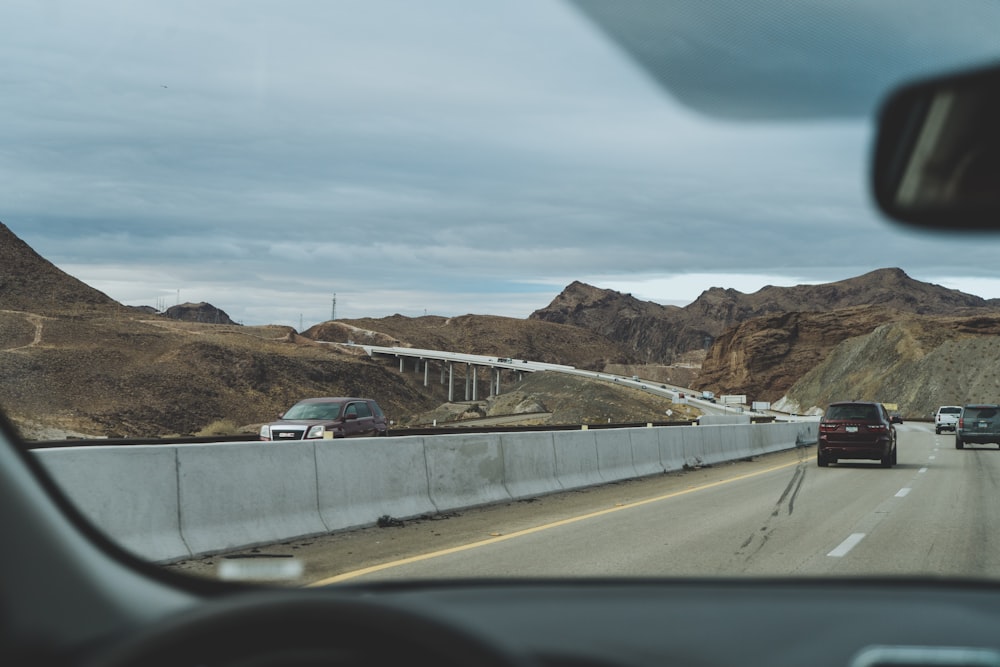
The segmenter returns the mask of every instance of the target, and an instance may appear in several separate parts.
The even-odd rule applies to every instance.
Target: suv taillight
[[[868,425],[868,431],[881,431],[883,432],[887,430],[887,427],[883,424],[875,424],[871,425]]]
[[[964,417],[960,417],[958,420],[957,425],[958,423],[958,428],[963,429],[964,429]]]

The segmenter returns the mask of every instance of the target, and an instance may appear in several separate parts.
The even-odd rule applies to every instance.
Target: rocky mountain
[[[627,363],[628,355],[609,339],[586,329],[547,322],[486,315],[467,315],[455,317],[426,316],[413,318],[395,315],[385,318],[369,318],[331,321],[317,325],[303,332],[303,336],[316,340],[334,342],[352,342],[388,346],[400,346],[515,358],[570,365],[590,369],[603,369],[610,364]]]
[[[167,317],[172,319],[190,322],[197,322],[215,324],[237,324],[222,310],[206,302],[192,303],[188,302],[169,307],[163,314]]]
[[[122,308],[118,303],[103,293],[70,276],[39,255],[5,225],[0,222],[0,309],[53,313],[109,312]]]
[[[866,305],[875,305],[889,310],[929,315],[958,313],[967,308],[999,309],[998,303],[973,295],[912,279],[899,268],[878,269],[854,278],[824,284],[787,287],[767,286],[751,294],[715,287],[706,290],[692,303],[682,308],[661,306],[610,290],[603,290],[576,282],[570,285],[546,307],[531,314],[530,318],[579,326],[607,337],[638,357],[650,363],[669,363],[678,355],[687,351],[706,348],[727,330],[751,319],[787,313],[820,313]]]
[[[897,404],[904,417],[927,417],[940,405],[960,405],[971,402],[1000,402],[1000,314],[978,314],[966,317],[906,316],[876,327],[868,333],[846,339],[827,354],[824,359],[804,373],[775,404],[777,408],[791,412],[817,412],[830,401],[857,398]]]
[[[125,307],[44,260],[5,225],[0,224],[0,378],[0,408],[28,438],[57,438],[61,435],[143,437],[195,434],[202,431],[245,432],[255,424],[271,420],[300,398],[319,395],[377,395],[390,417],[433,408],[441,399],[418,384],[417,380],[348,350],[322,345],[297,335],[290,327],[248,327],[174,320],[142,309]],[[228,316],[207,304],[194,304],[189,312],[202,313],[209,320],[229,321]]]
[[[320,395],[367,395],[377,397],[395,421],[414,423],[446,400],[443,386],[423,386],[423,374],[400,372],[397,365],[367,358],[361,351],[325,342],[355,342],[428,348],[538,360],[678,382],[803,407],[846,395],[892,400],[920,414],[932,403],[995,399],[1000,309],[995,302],[913,280],[899,269],[885,269],[833,284],[764,288],[753,294],[712,287],[687,307],[664,306],[574,281],[548,306],[525,320],[484,315],[367,318],[326,322],[300,334],[288,327],[235,326],[222,310],[204,303],[175,306],[174,319],[145,309],[125,307],[53,266],[0,224],[0,375],[0,406],[27,433],[53,428],[89,435],[151,436],[249,428],[270,419],[300,397]],[[492,402],[492,409],[523,411],[528,404],[548,406],[556,419],[574,415],[626,418],[630,401],[578,383],[557,388],[538,379],[538,385],[559,393],[559,402],[538,390]]]
[[[670,363],[676,352],[692,349],[704,343],[705,332],[688,328],[683,309],[676,306],[666,306],[636,299],[629,294],[597,288],[575,280],[561,292],[547,307],[534,311],[529,317],[529,321],[540,321],[574,326],[590,331],[618,344],[631,363]]]
[[[706,356],[699,374],[700,387],[721,394],[746,394],[749,400],[776,401],[800,378],[821,363],[842,341],[869,333],[879,326],[907,315],[902,311],[881,306],[858,306],[822,312],[787,312],[750,319],[728,330],[718,337]]]

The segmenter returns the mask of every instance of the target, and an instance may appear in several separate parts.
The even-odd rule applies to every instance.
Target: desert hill
[[[363,357],[303,339],[286,327],[247,327],[176,322],[164,318],[112,317],[65,317],[3,310],[0,315],[0,374],[6,379],[0,386],[0,406],[27,437],[48,438],[53,429],[86,436],[143,437],[196,434],[200,432],[249,432],[245,426],[272,420],[294,402],[308,396],[335,395],[376,395],[392,419],[411,411],[432,409],[439,402],[407,377]]]
[[[326,322],[299,334],[289,327],[233,325],[224,311],[208,304],[184,304],[172,319],[147,308],[128,308],[61,271],[0,225],[0,374],[0,405],[27,434],[56,429],[93,436],[150,436],[253,429],[304,396],[363,395],[376,397],[397,423],[420,423],[446,401],[446,388],[435,383],[425,388],[422,374],[401,372],[396,364],[370,359],[358,350],[328,342],[356,342],[417,347],[539,360],[687,384],[793,405],[802,410],[843,395],[899,402],[906,414],[922,414],[943,401],[986,400],[999,373],[993,350],[1000,334],[998,303],[914,280],[898,269],[884,269],[833,284],[765,288],[749,295],[730,289],[710,288],[688,307],[663,306],[574,281],[548,306],[524,320],[485,315],[366,318]],[[645,398],[611,398],[606,386],[559,385],[562,380],[537,378],[479,406],[450,406],[440,414],[518,413],[541,404],[559,420],[600,416],[626,422]]]
[[[1000,402],[1000,315],[974,315],[967,317],[903,317],[877,327],[869,333],[847,339],[837,346],[818,364],[804,373],[776,405],[779,409],[796,412],[814,411],[832,401],[856,397],[898,404],[905,417],[928,417],[937,406],[975,402]]]
[[[395,315],[388,317],[339,320],[319,324],[303,332],[303,336],[319,341],[365,343],[369,344],[446,350],[465,353],[519,358],[600,370],[611,364],[625,364],[630,360],[625,351],[609,339],[587,329],[541,321],[486,315],[467,315],[456,317],[425,316],[413,318]]]
[[[958,314],[969,308],[998,310],[998,304],[966,293],[915,280],[896,267],[873,271],[857,277],[826,284],[785,287],[767,286],[749,295],[734,289],[711,288],[702,293],[694,302],[682,308],[661,306],[610,290],[602,290],[576,282],[570,285],[546,307],[531,314],[530,318],[575,325],[603,335],[650,363],[669,363],[682,353],[707,347],[726,331],[739,324],[754,318],[786,313],[820,313],[859,306],[876,305],[889,310],[929,315]]]
[[[0,222],[0,310],[12,310],[42,313],[74,313],[90,311],[110,312],[123,307],[103,293],[70,276],[39,255],[11,231],[7,226]]]

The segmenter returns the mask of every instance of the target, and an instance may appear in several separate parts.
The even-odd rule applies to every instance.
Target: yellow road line
[[[305,587],[320,587],[342,582],[376,572],[482,547],[555,528],[629,509],[682,496],[687,494],[720,486],[765,474],[789,467],[799,465],[803,461],[794,461],[765,469],[655,497],[616,506],[609,508],[498,536],[458,546],[380,564],[340,574],[310,583]]]

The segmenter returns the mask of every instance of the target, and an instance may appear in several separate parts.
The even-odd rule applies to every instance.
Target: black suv
[[[1000,444],[1000,405],[994,404],[972,404],[963,406],[956,428],[955,445],[956,449],[963,449],[966,443],[973,443],[977,444],[994,443]]]
[[[897,463],[896,431],[888,413],[881,403],[864,401],[835,402],[828,406],[820,422],[817,460],[818,466],[825,467],[842,459],[864,459],[879,460],[883,467],[891,467]]]
[[[282,415],[278,421],[263,425],[258,436],[264,441],[281,441],[368,436],[385,436],[388,432],[388,422],[380,406],[372,399],[348,397],[308,398],[298,402]]]

